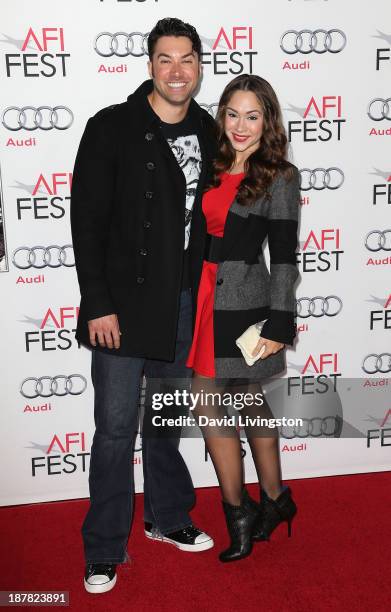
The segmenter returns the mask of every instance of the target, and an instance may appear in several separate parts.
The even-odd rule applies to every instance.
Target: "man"
[[[96,429],[92,445],[89,481],[91,504],[82,528],[86,563],[84,583],[87,592],[98,593],[110,590],[116,583],[116,565],[127,561],[126,549],[133,509],[133,478],[132,455],[135,434],[137,430],[140,378],[144,373],[148,382],[164,379],[189,381],[191,372],[185,365],[192,335],[192,313],[202,261],[203,227],[201,208],[201,195],[214,149],[214,120],[191,98],[199,82],[201,43],[195,28],[176,19],[167,18],[159,21],[148,37],[150,80],[143,83],[124,103],[105,108],[89,119],[79,147],[73,177],[71,216],[73,240],[81,297],[77,334],[79,341],[92,347],[92,379],[95,392],[94,415]],[[145,413],[143,430],[144,516],[146,537],[172,543],[181,550],[198,552],[213,547],[213,540],[193,525],[188,512],[194,502],[194,488],[186,465],[178,450],[180,430],[172,430],[169,435],[145,435],[144,431],[151,431],[151,416]]]

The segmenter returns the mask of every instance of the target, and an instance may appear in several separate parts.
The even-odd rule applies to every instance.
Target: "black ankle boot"
[[[267,494],[263,491],[261,501],[261,510],[259,518],[256,522],[253,529],[253,541],[262,541],[269,540],[270,535],[281,522],[286,521],[288,529],[288,537],[291,537],[291,526],[292,520],[297,510],[296,505],[292,498],[290,489],[286,486],[276,500],[269,498]]]
[[[241,559],[249,555],[252,550],[252,535],[254,523],[258,516],[259,512],[259,505],[253,500],[249,496],[245,488],[243,492],[240,506],[235,506],[223,501],[223,506],[228,530],[231,540],[229,548],[219,554],[219,559],[223,562],[227,562]]]

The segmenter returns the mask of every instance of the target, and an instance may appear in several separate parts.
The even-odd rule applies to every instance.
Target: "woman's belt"
[[[213,235],[207,233],[205,242],[204,259],[205,260],[212,263],[220,263],[221,259],[222,247],[223,238]]]

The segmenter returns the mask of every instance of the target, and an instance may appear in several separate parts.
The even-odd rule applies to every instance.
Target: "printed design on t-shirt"
[[[184,249],[188,248],[191,224],[192,211],[201,169],[201,152],[199,143],[196,133],[190,135],[182,136],[175,138],[168,138],[167,141],[178,163],[184,174],[186,181],[185,228],[185,236]]]

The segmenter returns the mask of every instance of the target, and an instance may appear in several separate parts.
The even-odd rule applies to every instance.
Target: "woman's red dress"
[[[210,377],[215,377],[214,356],[214,340],[213,317],[214,299],[217,268],[218,264],[209,262],[204,260],[198,293],[194,335],[186,365],[194,370],[198,374]],[[240,183],[245,173],[233,174],[222,173],[221,178],[221,185],[206,192],[202,201],[202,207],[206,220],[208,233],[219,237],[223,236],[226,217],[229,209],[235,197]]]

